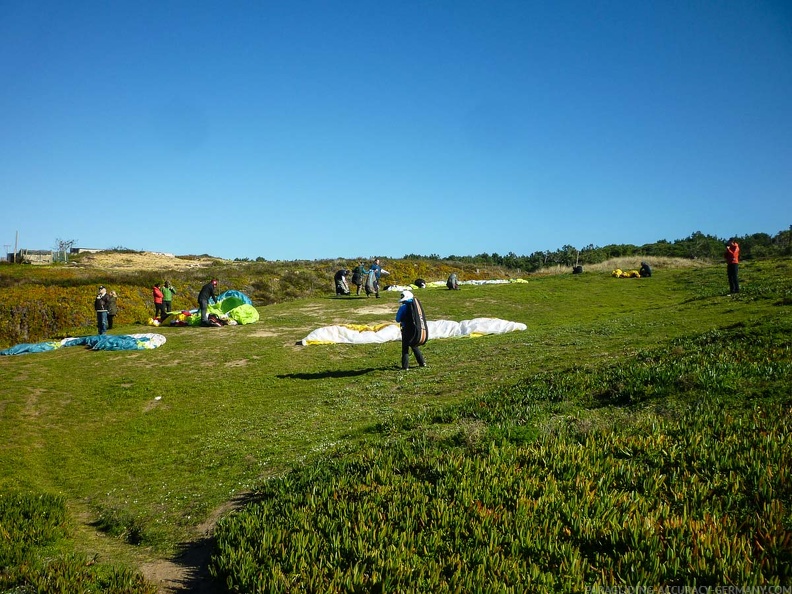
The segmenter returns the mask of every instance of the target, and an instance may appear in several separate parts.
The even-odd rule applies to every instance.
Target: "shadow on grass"
[[[209,565],[215,546],[215,540],[213,536],[207,536],[187,544],[177,556],[171,561],[177,569],[171,577],[164,576],[159,585],[162,592],[177,594],[219,594],[225,591],[222,585],[209,574]]]
[[[181,544],[178,552],[172,559],[160,562],[157,566],[149,568],[149,579],[157,584],[162,594],[219,594],[227,591],[222,583],[211,576],[209,572],[209,567],[212,555],[215,551],[214,527],[217,521],[226,514],[256,500],[254,492],[246,492],[240,494],[213,512],[204,524],[198,528],[203,535],[196,540]]]
[[[355,370],[330,370],[312,373],[296,373],[275,375],[280,379],[291,379],[312,380],[332,378],[346,378],[360,376],[375,372],[391,370],[396,368],[392,366],[387,367],[370,368]]]

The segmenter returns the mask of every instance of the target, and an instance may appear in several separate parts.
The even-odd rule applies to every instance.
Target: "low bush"
[[[156,594],[157,588],[146,582],[140,574],[125,568],[105,566],[88,557],[73,552],[60,554],[58,547],[69,537],[68,518],[64,499],[59,496],[44,494],[32,494],[3,490],[0,494],[0,591],[20,593],[72,594],[78,592],[101,592],[107,594]]]
[[[96,323],[93,301],[99,284],[118,293],[119,313],[115,321],[118,326],[135,323],[146,323],[154,314],[151,286],[169,279],[177,289],[173,304],[174,311],[197,308],[197,295],[203,285],[212,277],[218,278],[220,291],[234,289],[246,293],[256,305],[268,305],[302,298],[334,293],[333,275],[339,268],[352,266],[344,260],[306,262],[249,262],[229,263],[215,261],[210,272],[205,269],[181,271],[121,271],[74,268],[59,266],[35,267],[6,266],[0,272],[0,286],[4,286],[4,304],[0,309],[0,349],[26,342],[36,342],[72,335],[95,333]],[[391,273],[382,284],[408,284],[420,277],[429,280],[445,280],[452,270],[464,279],[487,278],[501,278],[503,271],[495,267],[485,269],[467,265],[461,268],[450,266],[446,263],[418,260],[414,261],[394,261],[388,264]]]
[[[595,586],[650,584],[658,586],[746,584],[779,586],[792,580],[792,465],[792,423],[788,388],[792,375],[790,327],[713,332],[638,355],[619,366],[540,375],[465,404],[387,427],[382,446],[326,459],[263,485],[254,504],[220,522],[212,570],[233,592],[376,591],[424,592],[499,591],[580,592]],[[542,419],[555,419],[554,408],[573,403],[593,411],[631,406],[630,422],[619,416],[585,424],[579,415],[563,415],[564,423],[527,433],[519,429]],[[469,439],[471,421],[484,422],[491,430]],[[651,402],[663,402],[663,410],[652,410]]]

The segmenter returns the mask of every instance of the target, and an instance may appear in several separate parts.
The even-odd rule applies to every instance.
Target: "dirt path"
[[[147,581],[157,585],[159,594],[193,593],[198,594],[217,594],[222,591],[214,584],[208,572],[208,568],[212,547],[211,537],[207,537],[189,545],[175,560],[164,560],[145,564],[139,569]]]
[[[243,506],[249,499],[249,493],[244,493],[216,509],[205,522],[197,527],[197,539],[185,545],[182,551],[172,559],[149,562],[141,566],[140,570],[146,580],[158,586],[160,594],[219,594],[223,591],[212,579],[208,571],[208,567],[214,544],[213,532],[217,521],[226,514]]]

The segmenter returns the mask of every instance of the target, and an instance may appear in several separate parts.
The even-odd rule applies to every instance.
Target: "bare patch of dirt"
[[[250,493],[243,493],[214,510],[203,524],[197,527],[197,538],[184,546],[182,552],[172,559],[147,562],[140,567],[141,572],[147,581],[157,585],[160,594],[217,594],[224,591],[210,576],[208,568],[213,548],[213,534],[217,521],[226,514],[243,506],[250,498]]]
[[[145,404],[143,411],[148,412],[161,404],[161,397],[157,397],[155,398],[150,400],[146,402],[146,406]]]
[[[76,265],[82,267],[108,269],[145,270],[186,270],[211,266],[214,262],[223,260],[207,257],[181,258],[174,255],[157,252],[134,252],[130,253],[118,252],[100,252],[98,253],[81,255]]]
[[[271,329],[269,330],[257,330],[251,333],[250,336],[255,337],[267,338],[270,337],[275,337],[279,336],[282,332],[276,332]]]
[[[44,389],[32,389],[26,400],[23,416],[28,417],[35,417],[39,416],[39,411],[37,405],[38,405],[39,397],[44,393]]]
[[[393,305],[384,305],[382,306],[373,306],[361,308],[357,309],[356,312],[362,314],[369,314],[376,315],[396,313]]]
[[[242,360],[237,360],[228,362],[224,364],[226,368],[227,367],[239,367],[246,366],[248,362],[246,359],[240,359]]]
[[[108,360],[112,362],[117,361],[126,361],[132,358],[136,358],[140,356],[140,353],[135,352],[131,352],[125,351],[123,355],[119,356],[111,357]]]
[[[325,315],[325,310],[322,306],[315,304],[310,304],[300,307],[298,311],[302,314],[316,317],[317,316],[321,317],[321,316]]]

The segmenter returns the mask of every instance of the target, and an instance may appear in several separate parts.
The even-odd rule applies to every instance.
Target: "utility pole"
[[[11,247],[10,244],[4,244],[5,253],[4,257],[7,261],[7,257],[9,253],[10,247]]]
[[[13,263],[15,264],[16,263],[16,259],[18,248],[18,243],[19,233],[20,232],[16,231],[15,242],[13,258]]]

